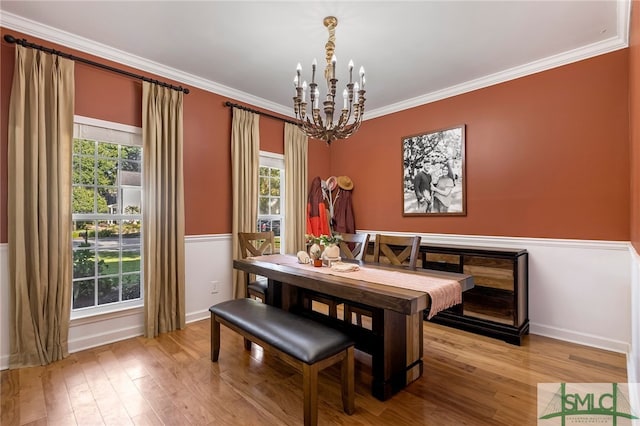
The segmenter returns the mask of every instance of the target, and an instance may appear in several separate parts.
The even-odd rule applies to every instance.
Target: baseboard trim
[[[210,317],[210,312],[207,308],[207,310],[203,310],[195,312],[189,313],[186,316],[186,323],[191,323],[211,318]]]
[[[627,354],[627,360],[630,352],[630,346],[627,342],[603,338],[599,336],[576,332],[574,331],[533,323],[530,323],[530,334],[533,334],[587,346],[620,353]]]
[[[144,326],[140,324],[108,331],[104,333],[98,333],[87,335],[77,339],[69,340],[69,353],[74,353],[93,348],[144,335]]]

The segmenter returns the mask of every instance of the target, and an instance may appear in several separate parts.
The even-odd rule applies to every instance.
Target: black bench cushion
[[[252,290],[266,295],[268,288],[268,283],[266,279],[257,279],[259,280],[251,281],[247,286],[247,288]]]
[[[346,349],[354,343],[349,337],[341,332],[309,319],[301,317],[283,310],[257,301],[253,299],[236,299],[223,302],[210,307],[210,312],[241,328],[250,334],[264,341],[279,350],[295,358],[308,364],[312,364]]]

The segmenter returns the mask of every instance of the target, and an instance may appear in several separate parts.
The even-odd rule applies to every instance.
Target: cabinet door
[[[464,255],[463,264],[463,273],[473,275],[475,287],[463,294],[463,315],[515,326],[516,309],[515,298],[514,264],[512,259],[491,258],[479,256]]]

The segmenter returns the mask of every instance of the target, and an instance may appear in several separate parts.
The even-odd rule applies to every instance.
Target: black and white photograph
[[[403,162],[403,215],[466,215],[465,200],[465,177],[464,173],[465,131],[464,124],[453,127],[429,132],[402,138]]]

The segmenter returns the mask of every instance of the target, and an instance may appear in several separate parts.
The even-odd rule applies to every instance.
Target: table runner
[[[339,272],[325,266],[321,267],[315,267],[311,264],[302,264],[298,263],[297,257],[290,255],[274,254],[247,258],[280,265],[332,275],[401,288],[425,292],[430,296],[431,302],[428,319],[430,319],[439,312],[462,302],[462,288],[457,280],[432,277],[421,274],[413,274],[392,270],[362,267],[358,270],[349,272]]]

